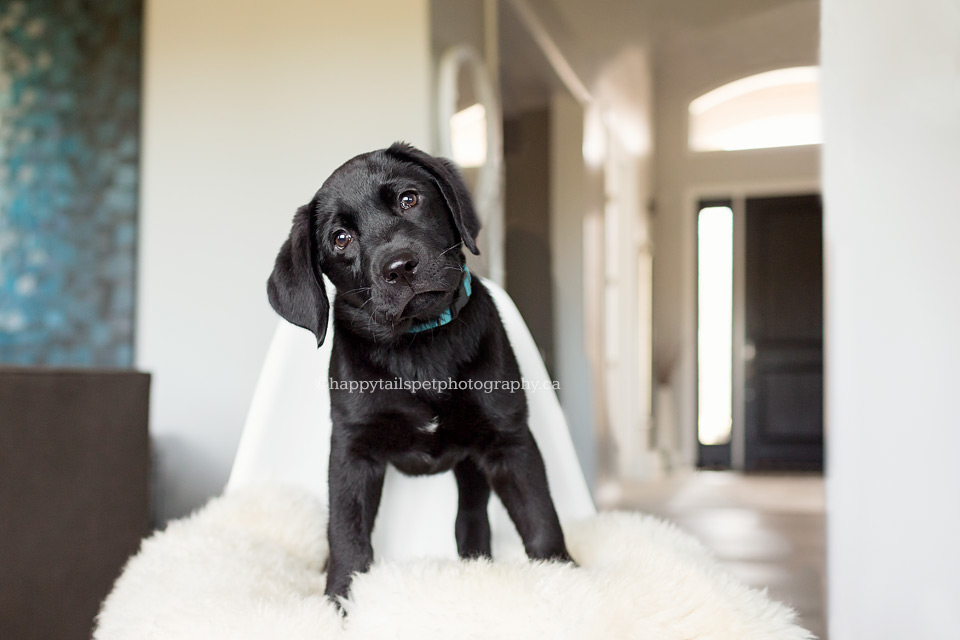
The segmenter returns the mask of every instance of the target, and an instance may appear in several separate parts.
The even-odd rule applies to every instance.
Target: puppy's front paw
[[[325,591],[325,595],[336,605],[341,614],[345,614],[342,601],[348,597],[351,580],[351,576],[333,576],[328,574],[327,582]]]

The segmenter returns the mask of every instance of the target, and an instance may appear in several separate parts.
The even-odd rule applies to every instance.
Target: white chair
[[[303,487],[326,502],[329,447],[331,428],[329,398],[327,384],[331,339],[318,350],[312,333],[282,321],[274,335],[254,394],[226,492],[243,487],[279,483]],[[545,461],[551,493],[562,523],[593,515],[595,509],[572,443],[567,425],[552,384],[532,337],[514,303],[502,288],[487,280],[483,280],[497,306],[517,358],[523,378],[528,382],[529,424]],[[458,492],[452,474],[411,478],[389,469],[372,539],[377,560],[401,560],[422,557],[457,557],[454,528]],[[503,506],[494,496],[489,507],[494,557],[502,557],[508,549],[520,549],[519,537]],[[335,290],[328,282],[332,302]]]

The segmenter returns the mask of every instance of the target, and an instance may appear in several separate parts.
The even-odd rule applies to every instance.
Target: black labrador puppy
[[[461,558],[490,557],[491,545],[487,508],[491,488],[497,493],[518,530],[529,558],[570,561],[558,517],[550,496],[543,461],[528,426],[525,394],[516,387],[522,376],[492,298],[480,280],[470,275],[461,246],[478,255],[476,238],[481,227],[462,176],[452,162],[429,155],[409,145],[397,143],[388,148],[356,156],[332,173],[310,202],[297,210],[289,238],[281,248],[267,286],[270,304],[285,320],[314,332],[320,345],[325,337],[329,308],[322,273],[336,286],[330,384],[332,435],[329,469],[329,556],[326,594],[334,598],[347,595],[353,574],[367,570],[372,561],[371,535],[388,463],[407,475],[432,474],[453,469],[460,494],[454,533]]]

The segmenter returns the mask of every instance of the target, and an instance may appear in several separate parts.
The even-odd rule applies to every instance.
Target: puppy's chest
[[[487,430],[481,412],[462,393],[446,391],[442,393],[424,392],[395,396],[395,402],[382,419],[377,421],[390,431],[389,435],[383,434],[382,441],[387,447],[400,450],[412,448],[435,450],[458,446],[465,447],[471,446]]]
[[[430,402],[420,394],[392,394],[392,403],[381,405],[382,411],[368,421],[368,426],[358,426],[356,434],[367,452],[393,465],[402,472],[413,475],[430,474],[448,470],[472,450],[481,449],[490,438],[489,429],[480,412],[457,393],[447,393],[441,402]]]
[[[450,469],[466,455],[476,434],[469,426],[452,422],[448,416],[435,415],[430,418],[392,424],[386,427],[392,432],[389,437],[378,438],[384,459],[402,472],[409,475],[420,475],[438,473]]]

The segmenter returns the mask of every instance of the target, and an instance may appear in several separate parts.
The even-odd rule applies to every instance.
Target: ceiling
[[[818,0],[518,0],[526,2],[583,82],[589,87],[595,82],[603,65],[628,48],[648,44],[673,33],[721,26],[725,23],[796,2],[814,2]],[[511,0],[504,0],[500,5],[501,82],[503,86],[505,112],[509,113],[545,103],[547,95],[564,87],[522,23]]]

